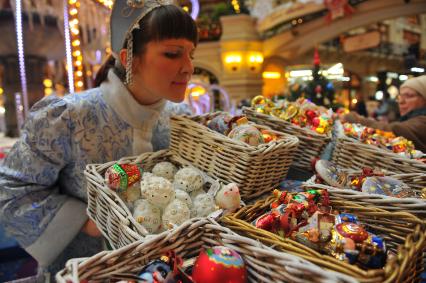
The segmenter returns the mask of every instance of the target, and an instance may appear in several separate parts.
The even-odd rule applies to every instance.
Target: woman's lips
[[[184,81],[186,82],[172,82],[172,84],[179,85],[187,85],[188,82]]]

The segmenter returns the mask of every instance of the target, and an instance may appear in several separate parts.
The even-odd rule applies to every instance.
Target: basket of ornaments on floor
[[[332,161],[338,166],[342,168],[353,169],[361,169],[365,167],[381,168],[381,169],[396,173],[422,173],[426,172],[426,155],[420,151],[415,149],[412,142],[403,137],[396,137],[393,133],[370,128],[359,124],[347,123],[342,123],[338,121],[335,124],[335,128],[337,139],[332,158]]]
[[[274,190],[273,195],[254,204],[243,207],[236,212],[222,218],[221,223],[240,235],[259,240],[274,249],[299,256],[323,268],[346,274],[361,282],[379,283],[386,282],[414,282],[420,280],[420,276],[423,269],[423,256],[426,245],[426,237],[425,222],[412,214],[405,212],[391,212],[370,206],[359,205],[346,198],[334,197],[336,192],[306,187],[306,191],[292,193],[285,191]]]
[[[114,249],[124,246],[151,235],[166,231],[193,217],[216,217],[240,207],[241,200],[238,188],[234,183],[223,184],[194,167],[186,161],[166,150],[144,153],[139,156],[129,157],[103,164],[88,164],[84,173],[87,181],[88,204],[87,213]]]
[[[349,276],[321,268],[310,262],[294,255],[277,251],[264,245],[257,240],[247,238],[237,234],[219,224],[212,218],[194,218],[169,231],[133,243],[113,251],[104,251],[90,257],[69,260],[64,269],[56,274],[56,281],[60,283],[105,282],[152,282],[211,283],[231,282],[235,283],[256,282],[291,282],[302,283],[306,282],[321,283],[331,282],[352,283],[358,282]]]
[[[171,135],[170,150],[208,174],[228,183],[233,182],[239,186],[243,201],[253,200],[264,193],[269,192],[279,184],[280,180],[284,179],[293,160],[299,158],[296,153],[299,142],[297,137],[273,130],[268,127],[252,123],[244,116],[233,116],[226,112],[217,112],[196,116],[172,116],[170,120]]]
[[[312,188],[327,189],[329,192],[333,192],[334,199],[349,200],[362,206],[371,206],[391,211],[409,212],[424,220],[426,219],[426,173],[397,174],[367,167],[360,170],[343,169],[336,166],[333,162],[325,160],[319,160],[314,164],[316,174],[312,176],[309,180],[305,182],[305,186]]]
[[[317,105],[303,98],[301,98],[293,102],[285,101],[276,103],[262,96],[255,96],[251,102],[251,107],[243,108],[243,112],[249,120],[261,125],[267,126],[274,130],[297,136],[300,143],[292,166],[305,170],[311,171],[311,163],[313,159],[319,157],[322,152],[331,139],[331,133],[333,126],[333,111]]]

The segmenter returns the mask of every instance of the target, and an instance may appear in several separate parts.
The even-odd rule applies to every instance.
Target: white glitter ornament
[[[150,203],[163,209],[167,206],[167,204],[175,198],[175,191],[174,191],[171,183],[166,179],[162,177],[152,176],[146,181],[141,181],[141,195],[149,201]]]
[[[175,198],[172,202],[167,205],[162,216],[162,224],[165,229],[169,229],[173,228],[176,224],[176,226],[180,225],[187,220],[190,219],[190,211],[187,205],[187,204],[180,200],[176,199]]]
[[[159,232],[161,228],[161,209],[153,205],[146,200],[139,200],[135,202],[135,206],[133,216],[136,220],[139,223],[151,234]]]
[[[192,202],[193,202],[196,197],[201,194],[205,194],[206,192],[202,189],[198,189],[200,190],[192,191],[190,194],[190,195]]]
[[[187,192],[190,193],[190,192],[202,189],[204,182],[203,178],[201,174],[197,169],[190,167],[185,167],[181,169],[175,174],[173,185],[175,189],[179,189]]]
[[[216,210],[216,207],[213,196],[209,194],[205,193],[206,194],[201,194],[195,197],[193,201],[193,206],[191,212],[191,216],[194,217],[207,217],[208,215]]]
[[[192,201],[190,196],[187,192],[180,190],[175,190],[175,199],[181,200],[182,201],[187,204],[188,208],[191,208],[192,206]]]
[[[159,162],[161,163],[157,163],[152,170],[152,173],[157,176],[165,178],[172,182],[175,174],[176,174],[177,170],[177,169],[172,163],[168,162]]]

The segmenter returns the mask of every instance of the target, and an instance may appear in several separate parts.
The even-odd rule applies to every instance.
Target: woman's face
[[[152,104],[162,99],[166,99],[175,102],[181,102],[184,98],[187,85],[194,70],[192,61],[195,48],[194,43],[186,39],[169,39],[160,41],[152,41],[148,43],[143,54],[134,58],[133,73],[133,83],[128,87],[137,100],[142,104]]]
[[[413,110],[420,108],[426,107],[426,99],[415,91],[415,90],[408,87],[405,87],[400,90],[400,94],[398,96],[398,102],[401,116],[402,116],[408,113]]]

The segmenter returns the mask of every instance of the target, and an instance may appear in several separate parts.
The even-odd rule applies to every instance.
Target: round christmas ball
[[[222,246],[217,246],[200,251],[201,252],[194,265],[192,277],[195,283],[217,283],[221,282],[238,283],[248,282],[247,277],[247,272],[246,267],[242,258],[237,252],[229,248]]]

